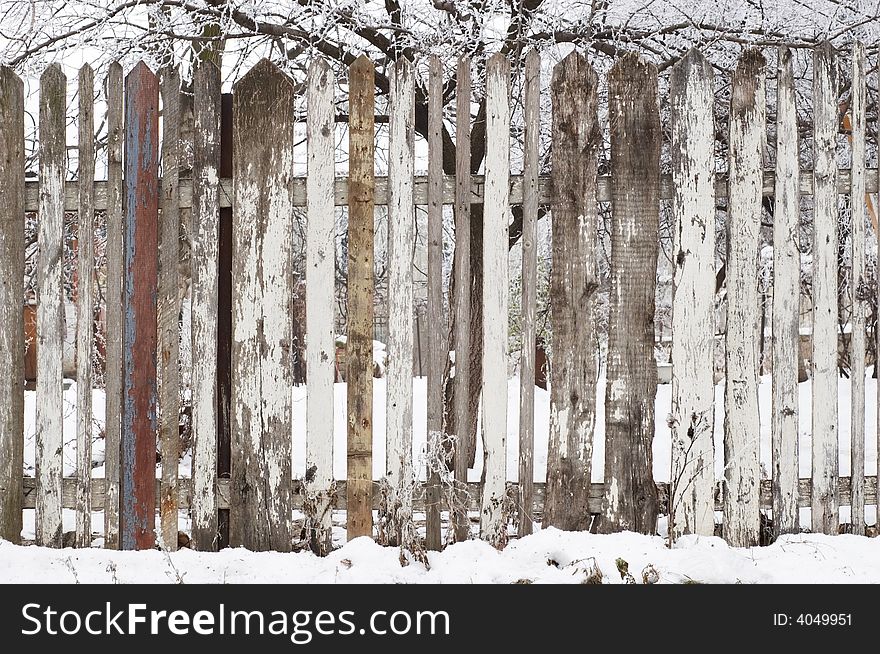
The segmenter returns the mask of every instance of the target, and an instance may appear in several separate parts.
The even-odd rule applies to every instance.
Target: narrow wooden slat
[[[837,488],[838,468],[838,414],[837,349],[838,297],[837,263],[838,253],[838,202],[835,177],[838,118],[834,57],[831,44],[825,43],[815,49],[813,55],[814,153],[814,221],[812,250],[812,360],[811,364],[812,390],[812,473],[814,488],[812,499],[812,528],[815,533],[837,534],[839,524]]]
[[[105,349],[106,357],[105,390],[105,476],[108,485],[104,505],[104,548],[118,549],[119,541],[121,416],[122,412],[122,372],[123,350],[122,346],[123,312],[122,293],[124,260],[123,237],[123,146],[124,142],[123,123],[123,68],[117,61],[109,65],[105,91],[107,106],[108,177],[106,189],[106,260]]]
[[[193,444],[192,471],[193,494],[192,511],[192,545],[196,550],[209,551],[217,548],[218,525],[216,484],[217,474],[217,383],[218,258],[219,238],[220,94],[221,90],[220,71],[212,62],[202,62],[195,69],[193,83],[193,191],[191,267],[192,271],[191,326],[192,350],[192,422]]]
[[[853,47],[852,100],[851,110],[852,116],[851,152],[852,247],[850,290],[852,302],[852,333],[850,347],[851,373],[851,475],[854,482],[851,493],[851,522],[854,535],[865,535],[864,469],[865,465],[865,390],[866,320],[869,293],[865,267],[866,213],[865,196],[866,112],[865,49],[862,43],[856,42]]]
[[[480,537],[496,547],[502,548],[507,538],[505,500],[508,379],[508,258],[510,114],[510,66],[503,53],[497,53],[488,60],[486,71],[486,201],[483,217],[483,266],[486,282],[483,286],[482,433],[484,448],[484,483],[481,507]]]
[[[456,162],[454,210],[455,240],[453,275],[455,280],[453,301],[454,323],[453,346],[455,354],[455,374],[453,384],[453,402],[451,422],[455,430],[455,437],[453,457],[455,488],[453,512],[454,535],[457,543],[469,538],[469,524],[466,507],[468,501],[466,488],[469,457],[465,447],[468,427],[471,423],[469,415],[469,382],[468,363],[470,359],[470,299],[471,295],[470,254],[471,150],[470,136],[471,80],[471,63],[469,58],[463,57],[458,60],[456,95]]]
[[[159,238],[158,305],[157,311],[159,348],[159,445],[162,464],[160,516],[160,541],[164,549],[177,550],[178,516],[176,501],[177,472],[179,457],[179,322],[178,289],[179,234],[180,216],[178,192],[180,77],[176,68],[167,68],[161,72],[162,120],[163,127],[161,152],[163,181],[161,189],[161,221]]]
[[[537,280],[537,232],[540,120],[540,57],[537,50],[532,49],[526,57],[524,84],[524,182],[522,242],[522,298],[521,303],[522,325],[522,347],[520,361],[520,391],[518,496],[518,535],[522,537],[533,532],[534,425],[536,310]]]
[[[652,444],[655,431],[654,423],[657,369],[654,353],[654,318],[657,264],[659,249],[659,187],[661,134],[656,67],[632,53],[617,60],[609,75],[609,100],[613,186],[610,275],[611,279],[608,332],[607,381],[605,400],[605,479],[610,481],[599,526],[600,532],[633,531],[651,535],[656,533],[658,502],[653,476]]]
[[[759,497],[759,464],[758,361],[759,325],[757,282],[757,258],[762,206],[760,189],[765,143],[765,109],[764,58],[755,50],[748,50],[741,56],[732,80],[730,115],[730,180],[728,196],[727,299],[727,318],[725,338],[726,366],[724,403],[725,409],[724,438],[724,478],[727,485],[724,507],[724,538],[730,545],[740,547],[757,544],[760,530]]]
[[[25,344],[22,322],[25,265],[24,250],[24,179],[25,169],[24,142],[24,107],[23,82],[10,67],[0,66],[0,150],[3,154],[0,158],[0,370],[4,371],[4,381],[0,385],[0,539],[15,543],[20,543],[22,527],[21,477],[23,466],[24,425],[24,358]]]
[[[773,523],[775,535],[800,532],[797,503],[798,455],[798,372],[800,269],[799,232],[800,203],[797,190],[799,142],[795,101],[795,91],[790,49],[783,47],[778,51],[776,133],[776,166],[778,171],[773,220],[773,242],[772,391],[772,435]]]
[[[876,406],[880,407],[880,329],[875,328],[875,358],[874,375],[878,380],[876,386],[877,391],[876,398]],[[880,477],[880,410],[877,411],[876,434],[876,440],[877,464],[876,468],[877,476]],[[875,265],[875,297],[880,298],[880,265]],[[880,253],[880,224],[875,224],[876,252]],[[873,143],[875,150],[880,144],[880,130],[875,130],[875,139]],[[876,525],[880,528],[880,507],[878,507]],[[867,191],[870,191],[870,175],[867,180],[869,182]],[[875,80],[880,78],[880,73],[879,71]],[[880,311],[875,315],[880,316]],[[844,481],[841,480],[841,487]],[[870,501],[866,497],[866,502]]]
[[[233,100],[234,170],[232,289],[232,421],[231,438],[232,504],[230,508],[230,545],[256,550],[290,551],[292,544],[291,521],[292,437],[292,388],[293,214],[290,180],[293,173],[294,125],[294,83],[267,59],[263,59],[235,84]]]
[[[59,64],[51,64],[40,78],[39,161],[40,200],[38,241],[39,253],[37,272],[37,338],[36,447],[35,466],[37,482],[36,523],[36,542],[41,546],[62,547],[61,487],[63,434],[62,355],[64,331],[63,250],[63,191],[66,174],[66,79]]]
[[[443,70],[439,57],[432,55],[429,60],[428,103],[428,194],[427,217],[427,324],[428,328],[427,385],[427,423],[428,463],[426,497],[426,545],[429,550],[440,550],[442,546],[441,535],[440,502],[441,496],[439,466],[444,465],[442,458],[445,452],[443,433],[443,418],[444,396],[443,375],[447,350],[444,346],[444,337],[447,328],[443,308],[442,236],[443,228],[442,180],[443,174],[443,144],[442,140],[443,120]]]
[[[676,191],[672,204],[674,219],[673,237],[672,370],[672,408],[669,422],[672,442],[670,538],[674,539],[685,534],[714,535],[713,493],[714,483],[714,351],[705,345],[714,335],[715,255],[715,139],[713,67],[698,50],[692,49],[671,71],[669,84],[671,125],[672,178]]]
[[[307,375],[306,496],[307,516],[311,521],[311,548],[322,556],[332,549],[333,471],[333,421],[327,418],[334,415],[335,345],[334,307],[335,303],[335,215],[332,199],[334,172],[333,74],[327,62],[317,58],[310,67],[307,94],[307,141],[308,145],[306,287],[306,365]]]
[[[79,480],[79,489],[76,514],[76,542],[79,547],[88,547],[91,543],[91,494],[90,489],[92,454],[92,403],[94,320],[94,185],[89,183],[95,177],[94,110],[94,85],[93,72],[90,66],[84,65],[79,72],[78,83],[79,104],[78,155],[78,178],[83,183],[79,186],[78,235],[77,320],[76,340],[77,346],[77,473]]]
[[[374,210],[374,109],[375,98],[374,66],[366,56],[361,56],[350,67],[349,175],[348,258],[347,294],[348,334],[346,347],[347,369],[347,499],[348,503],[347,532],[349,540],[361,536],[372,536],[372,483],[373,314],[374,282],[373,278]]]
[[[389,290],[388,295],[388,343],[386,415],[386,471],[387,487],[382,489],[386,496],[380,516],[379,530],[380,542],[402,546],[415,551],[420,549],[412,517],[412,498],[415,482],[413,459],[413,254],[415,246],[414,211],[412,200],[412,183],[414,163],[414,74],[411,64],[401,57],[395,64],[391,77],[390,106],[389,158],[388,257]]]
[[[158,250],[159,161],[158,140],[159,78],[141,61],[128,75],[125,82],[125,208],[123,290],[123,385],[120,484],[120,549],[153,549],[156,540],[154,511],[157,419],[157,314],[156,310]]]
[[[589,490],[596,409],[597,375],[595,313],[599,284],[596,245],[598,219],[595,188],[598,149],[602,139],[597,117],[597,75],[584,57],[575,51],[554,67],[551,89],[553,108],[552,148],[552,179],[556,195],[552,207],[552,266],[550,284],[553,360],[550,373],[550,427],[547,466],[547,489],[543,525],[569,530],[583,530],[589,528],[591,504]]]

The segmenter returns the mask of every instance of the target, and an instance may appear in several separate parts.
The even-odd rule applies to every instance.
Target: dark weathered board
[[[466,509],[468,500],[466,490],[469,456],[466,449],[468,427],[471,422],[469,415],[470,308],[471,290],[470,262],[471,146],[470,110],[471,106],[471,62],[469,57],[461,57],[458,62],[456,96],[456,167],[454,195],[455,248],[453,266],[453,275],[455,280],[453,301],[454,321],[453,347],[455,354],[455,373],[453,385],[453,404],[451,421],[455,430],[455,441],[453,457],[455,488],[453,513],[454,533],[457,543],[469,538],[469,523]]]
[[[61,490],[63,435],[62,368],[64,328],[63,249],[63,192],[66,173],[66,79],[59,64],[51,64],[40,78],[39,165],[40,194],[37,279],[37,379],[36,402],[35,468],[38,485],[36,508],[36,541],[39,545],[62,547],[62,516],[60,496]]]
[[[155,544],[156,433],[157,429],[157,296],[159,173],[158,115],[159,111],[159,82],[157,76],[141,61],[128,75],[125,82],[125,213],[123,291],[123,385],[120,483],[120,549],[152,549]]]
[[[517,505],[519,537],[531,534],[533,530],[533,507],[535,388],[536,297],[537,293],[537,235],[540,116],[540,57],[537,50],[531,50],[526,58],[524,88],[524,122],[525,130],[523,184],[522,267],[521,331],[522,343],[520,366],[519,464],[518,472],[519,490]]]
[[[117,61],[109,65],[105,91],[107,107],[108,178],[106,192],[106,262],[105,349],[106,357],[105,390],[105,476],[108,485],[104,505],[104,548],[119,549],[120,475],[122,403],[123,384],[122,377],[122,351],[123,311],[122,294],[124,257],[123,157],[124,135],[123,131],[124,97],[123,68]]]
[[[350,67],[349,173],[348,260],[347,301],[348,325],[346,349],[347,369],[347,500],[348,504],[347,527],[348,539],[372,535],[372,414],[373,380],[374,215],[374,105],[375,99],[374,64],[362,55]]]
[[[19,490],[22,484],[24,429],[24,334],[21,326],[24,285],[24,166],[24,105],[22,80],[8,67],[0,66],[0,150],[3,154],[0,158],[0,370],[4,371],[5,380],[0,386],[0,538],[14,543],[20,542],[22,526],[22,498]]]
[[[294,86],[292,80],[267,59],[261,60],[234,86],[233,109],[235,154],[234,167],[232,294],[232,504],[230,508],[230,545],[256,550],[290,551],[292,544],[291,526],[293,497],[291,488],[292,394],[293,212],[290,179],[293,173],[294,121]]]
[[[551,319],[553,331],[553,357],[550,374],[550,430],[547,467],[547,490],[543,525],[570,530],[582,530],[589,527],[591,506],[589,498],[593,438],[596,416],[596,385],[597,375],[595,315],[599,284],[596,246],[597,230],[596,178],[598,149],[601,144],[601,133],[597,118],[597,75],[581,54],[573,52],[554,68],[551,90],[553,107],[552,174],[554,197],[552,207],[552,268],[550,284]]]
[[[655,432],[655,399],[657,387],[657,370],[654,352],[654,324],[657,263],[659,248],[659,197],[661,133],[656,67],[632,53],[619,58],[609,73],[609,121],[611,133],[612,200],[610,284],[607,367],[607,381],[605,397],[605,478],[615,482],[608,485],[599,527],[600,532],[633,531],[653,535],[656,531],[658,503],[653,475],[652,444]]]
[[[92,184],[84,183],[79,186],[78,232],[77,319],[77,434],[77,473],[80,483],[76,514],[76,542],[79,547],[88,547],[91,543],[91,488],[93,412],[92,407],[94,320],[94,188]],[[78,161],[78,179],[86,183],[94,179],[95,171],[94,108],[94,76],[90,66],[84,65],[79,72]]]
[[[192,272],[191,326],[192,344],[192,406],[193,462],[192,544],[195,549],[205,551],[216,549],[218,525],[216,490],[217,468],[217,383],[218,255],[219,239],[220,93],[221,89],[220,70],[211,62],[202,62],[195,70],[193,84],[193,200],[192,221],[193,225],[191,258]]]
[[[178,275],[180,214],[178,191],[180,135],[180,77],[176,68],[166,68],[161,73],[162,121],[161,162],[162,166],[161,207],[159,234],[158,292],[157,307],[159,363],[159,443],[161,462],[160,542],[165,549],[177,550],[178,514],[176,500],[177,473],[180,454],[179,417],[180,392]]]

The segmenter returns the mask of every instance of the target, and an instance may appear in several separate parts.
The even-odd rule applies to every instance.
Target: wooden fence
[[[508,60],[497,54],[486,62],[485,175],[471,174],[469,121],[458,121],[454,175],[443,168],[443,68],[435,57],[427,65],[428,173],[414,176],[415,66],[401,58],[391,72],[388,176],[374,176],[374,65],[362,57],[349,68],[348,178],[334,178],[334,77],[325,61],[312,62],[306,90],[308,175],[293,176],[295,84],[269,61],[261,61],[234,85],[231,115],[223,108],[217,67],[202,63],[193,74],[194,164],[190,178],[179,176],[181,86],[177,71],[111,65],[107,83],[108,180],[95,182],[91,68],[79,72],[79,181],[65,180],[65,77],[57,64],[46,69],[40,84],[39,183],[24,183],[24,85],[9,68],[0,68],[0,409],[0,537],[19,541],[23,508],[36,508],[36,543],[56,547],[62,544],[62,507],[76,509],[76,543],[91,543],[91,511],[104,510],[106,547],[176,547],[179,509],[191,509],[193,547],[214,550],[227,530],[230,545],[289,551],[298,541],[323,554],[331,548],[331,510],[345,508],[348,537],[377,534],[383,542],[421,549],[412,511],[424,507],[427,548],[442,547],[441,509],[448,510],[455,539],[469,537],[469,509],[479,510],[481,537],[500,547],[506,542],[512,506],[523,536],[539,512],[544,524],[569,529],[654,531],[658,512],[670,513],[670,536],[715,533],[714,511],[722,510],[724,536],[734,546],[758,543],[762,509],[772,509],[775,534],[798,531],[798,507],[811,507],[813,531],[838,533],[838,507],[850,504],[854,532],[864,533],[864,506],[877,503],[877,477],[865,477],[865,324],[869,279],[865,277],[866,193],[877,193],[877,169],[866,169],[865,54],[859,43],[852,52],[851,169],[837,167],[838,115],[835,54],[827,44],[814,50],[814,170],[800,171],[791,55],[778,51],[775,170],[765,170],[767,63],[758,51],[745,51],[731,80],[728,177],[716,176],[713,70],[701,53],[692,50],[673,68],[669,80],[672,175],[660,175],[661,127],[657,69],[634,55],[623,56],[608,74],[611,175],[597,175],[603,129],[598,118],[598,75],[576,51],[557,64],[552,75],[552,171],[539,176],[539,56],[529,53],[523,71],[524,144],[522,172],[510,166],[511,80]],[[91,226],[96,210],[107,215],[106,479],[91,479],[91,394],[78,394],[77,476],[62,478],[62,221],[65,210],[79,212],[78,313],[90,316],[95,272]],[[453,204],[456,232],[454,276],[470,280],[470,212],[482,203],[482,326],[484,484],[467,484],[468,456],[454,435],[444,433],[444,365],[448,350],[469,361],[470,294],[465,283],[450,292],[451,316],[443,315],[442,205]],[[669,484],[653,483],[651,445],[655,430],[654,303],[660,200],[673,201],[674,263],[672,410],[672,475]],[[413,206],[428,206],[427,427],[429,451],[447,452],[454,485],[434,466],[422,486],[412,453]],[[537,216],[542,205],[552,210],[550,436],[546,484],[533,484],[534,361]],[[837,436],[838,194],[852,194],[853,203],[852,479],[839,477]],[[764,196],[772,196],[774,248],[772,480],[759,478],[757,250]],[[386,476],[373,480],[372,358],[374,206],[388,206],[389,262]],[[523,206],[523,328],[519,486],[506,482],[509,206]],[[292,476],[292,384],[293,208],[306,207],[307,475]],[[23,339],[24,215],[39,213],[36,477],[23,477]],[[348,206],[347,480],[333,477],[335,206]],[[192,214],[192,478],[178,479],[179,364],[177,251],[182,207]],[[589,483],[597,419],[598,202],[610,202],[613,216],[605,426],[605,484]],[[727,311],[723,479],[715,480],[713,364],[716,200],[727,202]],[[800,203],[801,195],[813,196],[812,416],[798,413],[797,382]],[[91,388],[92,320],[78,322],[77,388]],[[453,378],[453,424],[470,425],[468,374]],[[812,424],[812,479],[798,479],[798,430]],[[471,61],[462,59],[457,66],[458,116],[470,113]],[[231,306],[223,306],[222,250],[231,235]],[[230,366],[229,417],[224,414],[224,365]],[[221,339],[224,316],[232,314],[228,352]],[[164,139],[159,139],[160,95]]]

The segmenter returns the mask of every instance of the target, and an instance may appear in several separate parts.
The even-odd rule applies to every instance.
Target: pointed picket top
[[[11,67],[3,65],[0,65],[0,90],[7,92],[11,84],[12,85],[16,85],[15,87],[18,92],[23,92],[23,81]]]
[[[574,84],[578,85],[586,81],[591,84],[595,84],[598,78],[594,69],[587,59],[578,50],[574,50],[553,67],[551,82],[551,88],[561,87],[563,85]]]
[[[322,57],[318,56],[313,59],[309,67],[309,76],[310,80],[314,76],[325,76],[330,69],[330,67],[326,60]],[[321,80],[323,84],[325,80]]]
[[[758,90],[758,84],[761,73],[766,64],[766,59],[758,49],[747,49],[741,55],[739,59],[731,81],[731,90],[730,108],[732,112],[746,112],[755,111],[755,94]]]
[[[399,77],[410,75],[412,68],[412,62],[404,56],[399,56],[396,60],[393,65],[394,74]],[[431,57],[435,57],[437,55],[431,55]]]
[[[242,77],[233,85],[233,92],[245,88],[255,85],[262,85],[265,80],[274,80],[279,83],[283,83],[292,93],[294,86],[293,80],[280,68],[268,58],[262,58]]]
[[[366,55],[362,54],[351,63],[350,70],[352,73],[364,71],[364,73],[371,72],[374,70],[374,64]]]
[[[537,48],[533,48],[527,53],[525,63],[527,67],[540,64],[540,54]]]
[[[88,63],[84,63],[80,68],[78,72],[81,79],[85,75],[93,75],[93,69]]]
[[[126,77],[126,84],[128,84],[130,80],[138,80],[155,78],[156,76],[152,69],[141,59],[131,70]]]
[[[609,77],[620,77],[632,84],[638,84],[647,83],[651,79],[656,79],[657,75],[657,69],[655,65],[635,52],[627,52],[619,58],[617,60],[610,70]]]

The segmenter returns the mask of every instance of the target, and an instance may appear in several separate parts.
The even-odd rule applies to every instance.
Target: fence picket
[[[20,542],[22,527],[22,485],[24,430],[24,362],[25,342],[22,327],[22,311],[25,268],[24,243],[25,236],[24,197],[25,189],[24,122],[24,106],[23,83],[10,67],[0,66],[0,152],[4,153],[0,160],[0,370],[4,370],[6,379],[0,386],[0,539],[15,543]],[[36,347],[35,342],[27,347]]]
[[[179,457],[179,333],[178,275],[180,215],[178,181],[180,94],[180,76],[175,66],[162,70],[161,83],[163,137],[161,149],[162,169],[161,224],[159,230],[158,298],[157,305],[159,364],[159,441],[161,464],[160,528],[161,542],[165,550],[177,550],[178,522],[177,497],[177,473]]]
[[[597,75],[580,53],[573,52],[554,67],[551,89],[553,109],[552,151],[553,217],[552,223],[551,322],[553,329],[553,362],[550,373],[550,426],[547,467],[547,485],[542,526],[552,526],[569,531],[589,528],[591,507],[589,499],[593,438],[596,416],[597,367],[594,316],[599,285],[596,245],[597,223],[596,182],[598,149],[602,139],[597,116]]]
[[[534,464],[535,363],[537,271],[537,240],[540,110],[540,55],[533,48],[526,57],[523,95],[525,135],[523,178],[524,182],[523,223],[521,242],[522,252],[522,299],[521,303],[522,321],[522,347],[520,361],[520,391],[518,495],[518,535],[521,537],[532,533],[534,500],[533,493]]]
[[[672,206],[674,217],[673,239],[672,368],[672,408],[670,417],[672,462],[668,503],[670,535],[673,539],[684,534],[714,535],[714,442],[714,348],[706,344],[714,341],[715,251],[715,154],[712,145],[715,137],[713,67],[697,49],[692,49],[671,71],[670,81],[672,177],[675,190]]]
[[[659,246],[659,197],[661,136],[656,67],[629,53],[618,60],[609,74],[612,185],[611,280],[608,333],[607,380],[605,403],[605,478],[617,482],[608,485],[599,529],[605,533],[626,530],[649,534],[656,533],[658,502],[654,481],[652,449],[657,378],[654,350],[654,304]]]
[[[195,549],[205,551],[216,549],[218,542],[218,520],[216,490],[217,468],[217,347],[219,212],[220,120],[221,83],[220,70],[212,62],[200,62],[193,75],[193,143],[192,278],[191,321],[192,355],[192,422],[193,444],[192,469],[193,496],[192,505],[192,544]]]
[[[865,389],[866,321],[868,298],[865,265],[866,214],[865,197],[865,143],[866,122],[865,49],[863,43],[857,42],[853,45],[852,100],[851,110],[852,118],[851,152],[852,248],[850,288],[852,303],[852,321],[850,350],[851,372],[851,477],[853,481],[851,493],[851,515],[852,533],[859,535],[865,535],[864,473],[865,463]]]
[[[453,382],[453,402],[451,422],[455,432],[453,459],[455,486],[452,513],[455,541],[460,542],[468,538],[470,529],[467,513],[468,500],[466,487],[470,456],[467,451],[468,430],[471,423],[469,410],[470,380],[469,368],[470,354],[470,305],[471,293],[470,256],[471,162],[471,129],[470,120],[471,98],[471,60],[467,57],[461,57],[458,62],[457,72],[455,182],[454,216],[455,242],[453,273],[455,281],[453,299],[454,323],[453,346],[455,353],[455,374]]]
[[[79,70],[78,84],[79,104],[78,155],[79,200],[78,219],[77,334],[77,472],[79,484],[76,520],[76,542],[79,547],[88,547],[91,543],[91,516],[92,411],[94,319],[93,297],[94,291],[94,184],[95,168],[94,135],[94,89],[93,72],[90,66],[86,65]]]
[[[334,179],[334,150],[333,75],[326,61],[317,58],[310,68],[307,95],[308,110],[307,121],[308,160],[307,195],[306,327],[307,405],[306,466],[307,517],[311,522],[311,548],[322,556],[332,550],[333,469],[333,423],[326,417],[334,415],[335,344],[334,305],[335,258],[331,253],[335,252],[335,214],[332,198]]]
[[[37,320],[38,349],[37,354],[36,453],[37,500],[36,505],[36,541],[39,546],[62,547],[62,521],[61,498],[63,431],[62,356],[64,330],[63,245],[64,214],[63,199],[66,172],[66,79],[59,64],[51,64],[40,77],[39,164],[40,168],[39,257],[37,272],[38,295]]]
[[[773,522],[775,535],[799,532],[797,499],[798,461],[798,388],[800,266],[799,227],[800,204],[797,183],[799,172],[799,150],[794,82],[790,50],[783,47],[778,50],[776,130],[776,166],[778,171],[773,218],[773,253],[772,380],[772,434]]]
[[[443,154],[442,130],[443,126],[443,70],[439,57],[432,55],[429,60],[428,104],[428,178],[427,231],[427,314],[428,338],[427,411],[427,440],[428,462],[426,496],[426,545],[429,550],[441,550],[440,487],[439,466],[444,465],[445,447],[443,418],[444,396],[443,375],[448,354],[444,345],[446,326],[443,308],[442,236],[443,208],[442,200]]]
[[[104,509],[104,548],[119,549],[120,471],[123,378],[122,374],[123,288],[124,251],[123,246],[123,148],[124,140],[123,125],[124,105],[123,70],[118,61],[110,64],[106,81],[108,164],[106,223],[106,295],[105,318],[105,468],[106,490]]]
[[[157,315],[156,311],[158,251],[158,194],[159,152],[158,144],[159,78],[141,61],[128,75],[125,82],[125,206],[123,292],[124,325],[123,332],[123,386],[120,481],[120,549],[152,549],[155,544],[155,528],[157,369]]]
[[[347,531],[349,540],[360,536],[372,536],[372,435],[374,282],[373,278],[374,214],[374,106],[375,98],[374,65],[367,57],[361,56],[350,67],[349,173],[348,270],[348,336],[346,346],[347,370],[347,436],[348,498]]]
[[[265,58],[233,86],[234,170],[232,291],[233,303],[232,344],[232,499],[230,514],[230,545],[290,552],[292,545],[291,435],[292,429],[292,307],[293,291],[292,256],[293,212],[290,180],[293,173],[294,126],[294,86],[290,78]]]
[[[837,369],[838,277],[837,268],[838,246],[838,197],[836,185],[836,157],[838,118],[834,57],[831,45],[826,42],[813,51],[814,153],[814,209],[812,289],[813,308],[812,313],[812,471],[813,483],[812,506],[812,530],[817,533],[833,534],[838,532],[838,450]]]

